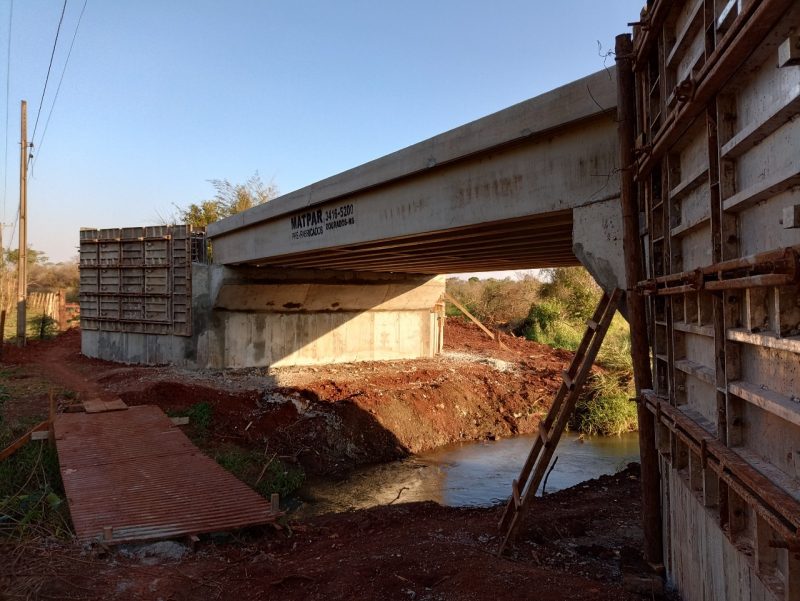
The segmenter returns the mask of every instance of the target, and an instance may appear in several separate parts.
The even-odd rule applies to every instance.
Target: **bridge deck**
[[[79,540],[101,540],[112,543],[167,538],[198,533],[224,531],[241,527],[272,522],[275,517],[267,501],[201,452],[159,408],[154,406],[135,406],[123,411],[63,414],[56,416],[54,428],[61,473],[76,534]]]

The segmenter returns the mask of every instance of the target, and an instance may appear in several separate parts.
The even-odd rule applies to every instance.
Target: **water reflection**
[[[382,504],[418,501],[433,501],[448,506],[487,506],[505,500],[510,492],[510,482],[516,478],[534,442],[534,434],[496,441],[464,443],[446,447],[401,461],[358,469],[345,480],[337,481],[322,480],[310,481],[301,495],[308,502],[298,510],[301,516],[369,507]],[[553,492],[605,474],[612,474],[639,458],[637,434],[632,433],[617,437],[579,437],[573,434],[565,434],[556,450],[557,462],[547,481],[547,492]]]

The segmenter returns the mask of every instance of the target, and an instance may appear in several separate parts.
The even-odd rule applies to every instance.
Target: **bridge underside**
[[[573,224],[572,209],[541,215],[533,215],[487,224],[480,224],[397,238],[330,248],[321,253],[317,250],[289,254],[268,259],[268,266],[311,269],[339,269],[379,272],[406,272],[430,274],[524,269],[581,265],[573,250]],[[262,265],[264,261],[254,261],[250,264]]]
[[[606,289],[622,285],[620,221],[618,191],[615,76],[613,70],[599,72],[532,99],[319,182],[210,225],[207,233],[213,245],[214,263],[231,267],[241,265],[281,268],[432,274],[586,265]]]

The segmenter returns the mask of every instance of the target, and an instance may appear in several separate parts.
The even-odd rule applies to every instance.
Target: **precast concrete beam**
[[[621,262],[621,248],[609,244],[614,237],[587,227],[595,210],[607,216],[618,199],[615,70],[600,72],[494,114],[281,197],[208,227],[214,250],[214,261],[221,264],[424,273],[528,268],[578,264],[579,260],[599,257],[613,266]],[[619,282],[615,276],[605,280]]]

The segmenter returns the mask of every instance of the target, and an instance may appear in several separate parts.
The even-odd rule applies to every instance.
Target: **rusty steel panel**
[[[60,414],[55,421],[55,435],[61,473],[77,538],[84,541],[101,540],[111,543],[159,539],[226,530],[273,522],[275,517],[267,501],[200,451],[157,406],[134,406],[126,410],[92,414],[84,413]]]

